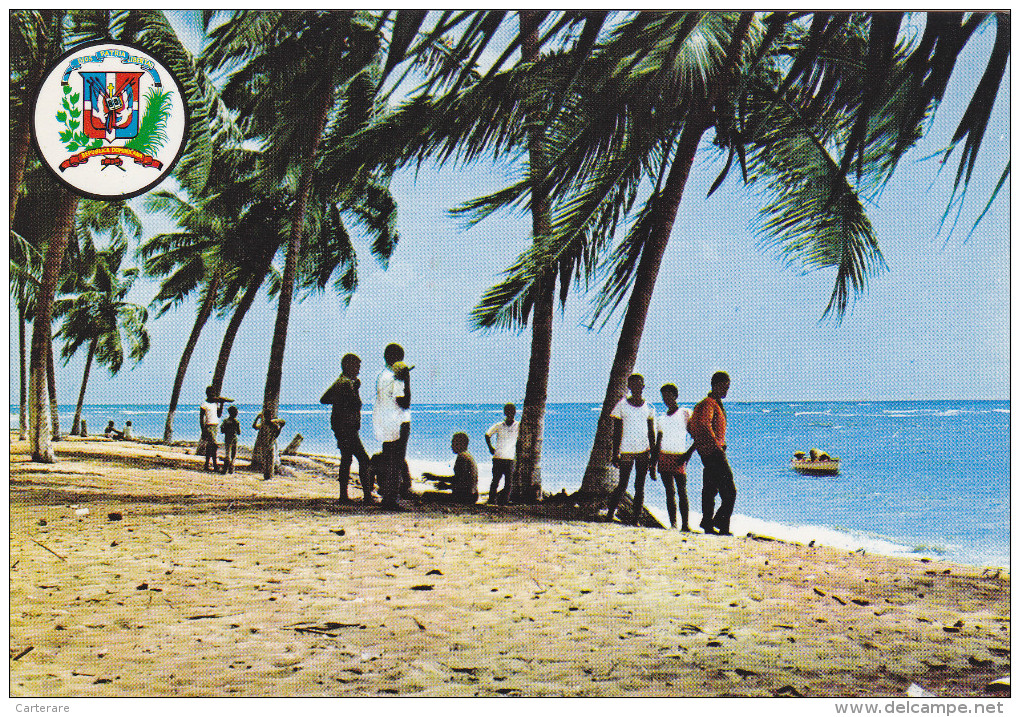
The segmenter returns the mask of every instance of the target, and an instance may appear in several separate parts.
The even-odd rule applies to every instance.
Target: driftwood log
[[[297,433],[290,443],[282,450],[281,455],[295,455],[303,441],[303,437],[301,433]]]

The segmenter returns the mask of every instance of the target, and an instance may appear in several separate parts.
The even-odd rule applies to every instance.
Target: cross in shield
[[[83,130],[89,138],[102,139],[112,143],[116,139],[129,139],[137,136],[139,125],[139,112],[140,78],[144,72],[80,72],[84,82],[83,91]]]

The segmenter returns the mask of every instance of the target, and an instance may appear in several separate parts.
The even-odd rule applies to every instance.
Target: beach
[[[186,446],[72,437],[56,443],[56,464],[31,463],[27,444],[12,434],[10,562],[11,694],[19,696],[784,696],[797,697],[901,696],[919,688],[938,696],[1007,696],[1010,665],[1010,572],[925,558],[893,557],[749,534],[721,537],[575,520],[561,508],[454,507],[413,500],[398,514],[361,504],[337,506],[332,462],[320,455],[285,459],[290,474],[265,481],[243,468],[228,476],[201,471],[203,461]],[[412,460],[413,477],[436,465]]]

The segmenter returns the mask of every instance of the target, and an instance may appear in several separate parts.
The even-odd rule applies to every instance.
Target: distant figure
[[[686,490],[686,466],[695,449],[688,439],[688,424],[691,414],[690,408],[677,406],[678,390],[674,384],[666,384],[661,387],[660,392],[667,411],[658,420],[658,430],[655,451],[657,467],[666,493],[667,510],[672,528],[677,529],[677,499],[679,499],[682,532],[690,532],[689,521],[689,507]],[[674,484],[677,493],[674,497]]]
[[[398,344],[389,344],[384,351],[385,368],[376,379],[376,396],[373,411],[373,427],[376,438],[382,443],[382,453],[385,459],[380,484],[383,507],[390,509],[401,509],[398,500],[402,486],[402,472],[410,430],[410,403],[411,399],[410,374],[411,367],[403,363],[404,349]]]
[[[639,374],[633,374],[628,379],[629,397],[620,401],[610,414],[613,421],[613,465],[619,468],[619,482],[610,499],[606,520],[611,521],[628,484],[631,468],[635,466],[635,486],[634,507],[632,523],[638,525],[643,506],[645,478],[650,468],[654,472],[654,458],[650,452],[656,441],[655,430],[655,409],[643,399],[644,378]]]
[[[216,395],[216,390],[209,385],[206,389],[206,400],[201,404],[199,414],[203,441],[205,445],[205,459],[204,470],[208,471],[211,463],[213,472],[217,472],[217,456],[218,446],[216,438],[218,431],[219,420],[222,415],[224,401]]]
[[[440,476],[425,472],[422,477],[427,480],[435,481],[440,489],[450,489],[452,493],[449,501],[457,504],[470,505],[475,504],[478,499],[478,473],[476,464],[472,455],[468,452],[469,438],[466,433],[458,432],[453,435],[451,442],[451,450],[457,454],[454,464],[454,474],[450,476]]]
[[[724,372],[717,372],[711,378],[711,391],[706,398],[699,402],[693,410],[688,429],[703,464],[702,519],[701,526],[707,534],[730,535],[729,524],[735,502],[736,492],[733,474],[726,457],[726,413],[721,401],[727,395],[731,378]],[[718,511],[714,513],[714,501],[717,492],[721,498]]]
[[[271,440],[275,443],[281,432],[283,427],[287,422],[283,419],[276,418],[271,421],[270,434]],[[261,410],[256,416],[251,427],[257,431],[261,430],[263,423],[263,413]],[[267,464],[264,470],[264,474],[262,480],[269,480],[272,474],[273,469],[272,465]]]
[[[238,419],[237,421],[238,410],[236,406],[230,406],[228,410],[228,418],[224,420],[220,428],[224,438],[224,447],[223,474],[234,473],[234,466],[236,458],[238,439],[241,429]]]
[[[342,375],[329,387],[320,399],[320,403],[332,405],[330,422],[341,457],[338,476],[339,488],[338,503],[350,503],[348,491],[350,479],[350,470],[353,458],[357,458],[359,475],[362,485],[365,503],[372,503],[373,477],[369,458],[360,438],[361,416],[362,403],[359,393],[361,383],[358,377],[362,360],[356,355],[348,352],[341,360]]]
[[[110,420],[107,425],[104,431],[104,435],[108,438],[115,439],[119,439],[124,437],[124,432],[121,431],[115,428],[114,420]]]
[[[498,503],[505,506],[511,497],[512,489],[512,484],[520,423],[515,421],[516,409],[514,403],[507,403],[504,407],[505,420],[493,424],[484,434],[487,445],[493,458],[492,467],[492,480],[489,491],[488,503],[493,504],[497,502],[497,491],[501,476],[504,482],[504,490],[498,494]],[[495,435],[496,441],[495,447],[491,440]]]

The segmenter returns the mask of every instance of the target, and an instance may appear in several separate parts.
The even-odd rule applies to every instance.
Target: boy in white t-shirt
[[[672,528],[677,528],[677,497],[679,501],[682,532],[690,532],[688,519],[689,507],[686,491],[686,465],[695,450],[689,439],[688,428],[691,412],[687,407],[680,407],[677,402],[678,390],[674,384],[664,384],[659,391],[668,411],[657,419],[658,430],[655,452],[657,466],[666,494],[667,509]],[[674,496],[674,484],[676,491]]]
[[[655,409],[643,399],[644,378],[639,374],[633,374],[628,378],[629,397],[620,401],[611,412],[613,423],[613,465],[619,467],[620,477],[619,482],[610,499],[606,520],[611,521],[628,484],[631,467],[635,465],[635,485],[633,525],[638,525],[643,507],[644,485],[647,473],[651,470],[654,481],[654,455],[650,452],[655,443]]]
[[[504,489],[498,496],[498,503],[505,506],[511,497],[514,467],[515,463],[520,423],[515,421],[516,408],[514,404],[508,402],[504,407],[505,420],[492,425],[485,433],[485,439],[493,459],[492,468],[492,480],[489,491],[488,503],[493,504],[497,502],[497,490],[501,476],[504,482]],[[495,447],[490,439],[496,437]]]
[[[411,367],[403,363],[404,349],[398,344],[388,344],[384,351],[385,369],[379,374],[376,384],[376,398],[373,410],[373,427],[376,438],[382,443],[383,467],[379,488],[383,496],[382,504],[384,508],[400,510],[398,498],[403,488],[410,488],[403,485],[402,472],[411,425],[410,404],[411,399],[410,374]]]

